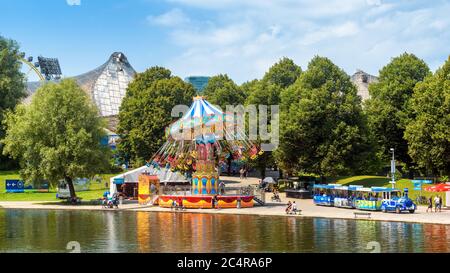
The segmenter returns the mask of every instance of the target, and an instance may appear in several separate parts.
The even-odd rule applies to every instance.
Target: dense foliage
[[[357,94],[356,88],[352,83],[349,76],[327,58],[316,57],[309,63],[308,68],[292,86],[282,93],[282,104],[290,106],[281,112],[281,134],[280,147],[277,152],[277,158],[281,166],[290,173],[297,172],[312,173],[322,176],[332,176],[357,172],[361,167],[368,155],[369,142],[367,130],[361,104],[361,98]]]
[[[279,106],[281,99],[280,97],[282,92],[296,81],[302,72],[301,68],[298,66],[291,60],[287,58],[283,58],[269,69],[261,80],[256,80],[243,84],[242,87],[247,95],[246,105],[254,105],[258,108],[259,105],[268,106],[269,113],[271,106]],[[266,151],[263,155],[256,160],[253,164],[260,172],[263,178],[265,174],[266,167],[275,165],[275,162],[272,151]]]
[[[208,83],[203,92],[204,95],[209,102],[220,107],[224,111],[226,111],[227,106],[243,105],[245,101],[246,97],[244,91],[231,79],[226,75],[216,75],[218,76],[211,77]]]
[[[409,105],[416,84],[421,81],[430,74],[430,70],[425,62],[414,55],[405,53],[395,58],[388,64],[380,70],[379,82],[370,85],[369,90],[371,97],[367,102],[366,108],[369,121],[369,125],[377,144],[380,154],[386,161],[391,154],[390,149],[394,147],[396,158],[410,168],[413,163],[408,153],[408,144],[404,137],[405,128],[409,119],[412,118]]]
[[[165,129],[169,124],[175,120],[171,115],[173,107],[180,105],[190,106],[196,93],[192,85],[184,82],[178,77],[173,77],[170,71],[164,68],[158,67],[153,67],[142,73],[138,74],[134,80],[129,84],[126,96],[123,101],[120,109],[118,130],[121,140],[118,147],[120,156],[126,161],[132,161],[139,165],[152,158],[155,152],[162,146],[165,141]]]
[[[17,104],[25,97],[25,79],[23,73],[21,73],[21,63],[19,57],[19,47],[15,41],[6,39],[0,36],[0,140],[4,138],[6,128],[2,122],[7,111],[14,109]],[[2,147],[0,144],[0,169],[6,167],[12,163],[8,157],[2,155]]]
[[[101,139],[105,137],[104,124],[96,108],[85,93],[74,80],[62,80],[60,84],[50,83],[38,89],[30,105],[19,105],[15,112],[8,113],[6,117],[7,132],[4,141],[5,146],[4,152],[19,160],[21,168],[21,175],[27,181],[37,181],[44,178],[54,185],[59,181],[64,179],[68,183],[72,198],[76,196],[72,182],[74,178],[92,177],[108,168],[109,158],[109,148],[101,145]]]
[[[427,174],[438,174],[442,175],[450,173],[450,57],[445,64],[432,75],[429,76],[415,87],[408,109],[411,111],[413,118],[408,121],[405,132],[405,140],[408,144],[408,150],[409,154],[415,163]]]

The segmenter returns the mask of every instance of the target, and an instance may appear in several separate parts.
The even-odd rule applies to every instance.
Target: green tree
[[[26,96],[25,87],[25,79],[23,73],[21,73],[21,63],[19,57],[19,45],[14,41],[6,39],[0,35],[0,141],[5,137],[5,128],[2,121],[6,112],[14,109],[17,104]],[[6,163],[11,161],[6,157],[2,155],[2,145],[0,145],[0,168],[5,167]]]
[[[226,111],[226,107],[229,105],[237,106],[235,105],[244,105],[246,97],[243,90],[231,79],[226,75],[218,75],[211,78],[208,83],[203,92],[204,95],[209,102],[213,104],[221,107],[223,111]]]
[[[280,146],[276,152],[276,158],[282,168],[290,174],[295,172],[312,173],[322,176],[332,176],[355,173],[361,170],[361,165],[368,156],[369,142],[365,118],[362,110],[361,99],[357,94],[356,88],[352,83],[350,77],[341,69],[335,65],[327,58],[316,57],[309,63],[308,68],[292,86],[288,88],[287,92],[282,92],[281,101],[290,107],[285,111],[281,111],[281,127]]]
[[[280,105],[280,97],[282,92],[288,87],[295,83],[295,82],[302,73],[302,69],[291,60],[287,58],[283,58],[277,63],[272,66],[264,76],[262,80],[258,81],[257,80],[244,84],[243,88],[247,94],[246,105],[264,105],[269,106],[276,105]],[[265,177],[266,169],[268,165],[274,165],[274,160],[272,152],[266,152],[261,156],[252,164],[261,171],[261,177]]]
[[[409,108],[413,117],[409,121],[405,131],[405,140],[408,141],[408,151],[410,156],[419,167],[423,169],[428,173],[444,175],[450,173],[450,56],[445,64],[432,75],[428,76],[423,82],[417,84],[410,102]]]
[[[15,112],[8,112],[6,119],[7,129],[6,136],[4,140],[5,148],[4,152],[19,160],[21,167],[21,176],[28,181],[36,181],[45,179],[54,185],[59,181],[63,179],[67,182],[72,199],[76,197],[73,181],[74,178],[83,177],[91,177],[108,167],[109,157],[109,148],[101,145],[101,139],[106,136],[104,129],[104,122],[99,118],[97,109],[82,89],[78,86],[74,80],[68,79],[58,84],[52,83],[46,84],[38,90],[29,106],[22,105],[18,106]]]
[[[369,121],[369,126],[375,138],[377,146],[380,148],[380,153],[388,160],[391,148],[395,148],[395,154],[397,159],[406,164],[407,167],[411,167],[412,161],[408,153],[408,144],[404,137],[404,133],[407,121],[411,114],[407,107],[409,103],[415,87],[417,83],[422,81],[425,77],[429,75],[430,71],[426,63],[412,54],[404,53],[398,57],[393,58],[391,62],[380,70],[380,77],[378,83],[374,83],[369,86],[369,90],[371,97],[367,102],[366,109]]]
[[[270,68],[261,81],[271,84],[275,84],[283,89],[288,87],[295,83],[299,76],[301,75],[302,71],[301,67],[295,64],[291,59],[284,57],[278,62]]]
[[[171,76],[171,72],[166,69],[158,67],[153,67],[142,73],[138,74],[128,87],[126,96],[123,101],[120,109],[119,118],[118,132],[121,138],[118,148],[121,157],[126,161],[132,160],[138,164],[143,164],[146,160],[150,160],[153,155],[163,144],[165,140],[165,129],[175,119],[171,117],[172,108],[178,105],[191,105],[192,99],[196,93],[192,85],[186,83],[178,77]]]

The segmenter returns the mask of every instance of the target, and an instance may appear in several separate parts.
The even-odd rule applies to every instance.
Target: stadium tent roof
[[[117,116],[122,100],[125,96],[128,85],[135,76],[136,72],[129,62],[126,56],[120,52],[115,52],[110,57],[107,62],[95,69],[86,73],[73,77],[98,107],[99,108],[100,116],[104,117]],[[28,96],[24,102],[29,103],[36,91],[44,82],[29,82],[27,85],[27,90]]]

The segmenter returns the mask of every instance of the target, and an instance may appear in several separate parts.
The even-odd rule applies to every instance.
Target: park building
[[[357,70],[357,72],[352,76],[351,77],[352,82],[356,85],[358,91],[358,95],[360,95],[363,101],[364,101],[370,98],[369,90],[368,86],[372,83],[378,82],[378,77],[369,74],[361,70]]]
[[[119,109],[123,99],[125,96],[128,85],[133,79],[136,74],[136,72],[129,62],[126,56],[120,52],[114,52],[104,64],[93,70],[78,76],[73,77],[84,91],[85,91],[98,108],[101,117],[107,119],[108,123],[108,129],[114,133],[117,129]],[[26,103],[30,101],[32,96],[42,83],[43,82],[30,82],[27,89],[29,95],[25,102]]]
[[[186,78],[185,77],[185,82],[192,84],[199,95],[202,94],[210,79],[210,77],[204,76],[191,76]]]

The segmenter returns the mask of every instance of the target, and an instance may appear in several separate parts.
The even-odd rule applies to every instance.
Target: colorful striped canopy
[[[207,101],[206,101],[204,97],[195,97],[192,105],[186,114],[182,118],[178,120],[168,127],[166,134],[174,134],[179,133],[181,129],[190,129],[199,127],[203,127],[204,125],[211,126],[223,121],[226,119],[226,115],[218,108]]]
[[[193,104],[187,113],[183,116],[182,120],[184,120],[202,118],[209,116],[222,116],[223,112],[213,105],[211,104],[202,97],[196,97]]]

